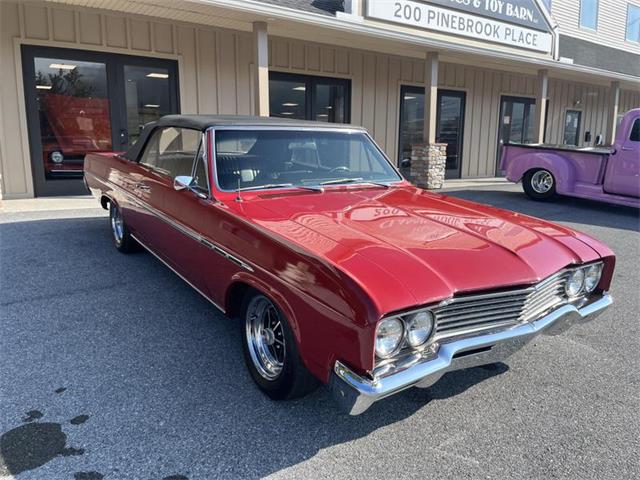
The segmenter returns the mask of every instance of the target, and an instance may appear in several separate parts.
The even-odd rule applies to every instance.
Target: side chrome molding
[[[102,180],[90,173],[86,173],[104,183],[108,183],[113,188],[117,190],[124,195],[133,203],[152,214],[183,234],[212,250],[226,259],[248,271],[253,272],[254,268],[248,263],[219,246],[198,233],[189,227],[169,217],[160,211],[142,201],[121,187],[107,180]]]

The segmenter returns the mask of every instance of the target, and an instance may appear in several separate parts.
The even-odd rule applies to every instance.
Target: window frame
[[[637,117],[632,124],[629,133],[628,138],[627,140],[631,142],[640,142],[640,117]],[[638,125],[637,131],[638,129],[639,136],[637,140],[631,137],[635,133],[634,130]]]
[[[627,13],[625,27],[625,41],[633,43],[640,43],[640,5],[636,5],[628,2],[627,7]],[[636,28],[636,39],[629,39],[630,27],[630,15],[632,8],[637,9],[638,11],[638,24]]]
[[[579,12],[578,25],[580,29],[588,30],[594,32],[598,31],[599,21],[599,0],[593,0],[595,3],[595,25],[592,27],[587,25],[583,25],[582,20],[583,8],[585,4],[586,0],[580,0],[579,7]]]
[[[221,126],[209,127],[207,130],[211,144],[211,154],[212,158],[210,159],[211,171],[210,177],[212,181],[211,187],[215,188],[215,192],[227,195],[236,193],[237,189],[228,190],[224,189],[220,186],[217,169],[217,154],[216,141],[217,133],[221,131],[232,130],[279,130],[310,131],[316,131],[320,130],[330,132],[355,133],[360,133],[364,135],[368,138],[373,147],[384,159],[390,166],[393,171],[398,177],[398,179],[388,183],[392,185],[404,182],[406,181],[404,177],[396,165],[389,158],[386,154],[375,141],[368,131],[357,127],[331,127],[331,122],[325,126],[316,127],[302,126],[298,127],[268,126]],[[271,192],[281,190],[285,190],[292,187],[283,187],[268,190]],[[213,196],[213,189],[211,193]]]
[[[207,185],[209,196],[211,192],[211,185],[209,179],[209,170],[207,165],[206,144],[206,138],[205,133],[198,129],[171,125],[165,126],[156,126],[149,134],[135,162],[158,175],[171,181],[175,180],[176,176],[169,176],[162,170],[142,161],[147,151],[162,132],[168,129],[187,130],[199,133],[199,139],[198,146],[192,160],[190,172],[191,176],[194,174],[197,160],[201,151],[203,151],[203,160],[205,167],[205,172],[207,179]]]
[[[349,124],[351,121],[351,111],[352,83],[350,78],[310,75],[277,71],[269,71],[269,83],[273,80],[278,80],[296,82],[305,84],[305,119],[292,119],[301,121],[305,120],[310,121],[319,121],[315,119],[317,113],[316,109],[317,91],[318,85],[339,85],[345,87],[345,91],[344,122],[322,122],[331,125],[332,123],[343,124]],[[269,115],[273,118],[289,118],[285,116],[272,116],[271,110]]]

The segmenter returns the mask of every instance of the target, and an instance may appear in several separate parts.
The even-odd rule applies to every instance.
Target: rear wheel
[[[531,198],[535,200],[547,200],[553,198],[556,194],[556,182],[552,173],[545,169],[533,169],[535,170],[530,170],[523,176],[523,188],[525,193]]]
[[[305,367],[299,355],[293,333],[286,318],[270,299],[258,292],[249,292],[245,297],[242,310],[244,316],[243,347],[246,365],[254,381],[264,393],[274,400],[281,400],[297,398],[306,395],[315,389],[319,382]]]
[[[139,245],[131,235],[128,228],[125,223],[120,208],[111,200],[109,209],[110,213],[110,224],[115,246],[117,250],[123,253],[130,253],[139,250]]]

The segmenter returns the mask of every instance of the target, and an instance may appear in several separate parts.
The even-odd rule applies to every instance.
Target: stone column
[[[429,189],[437,189],[442,188],[444,182],[446,163],[446,148],[447,144],[441,143],[433,143],[429,144],[417,144],[412,146],[411,163],[410,167],[404,171],[408,175],[408,179],[418,187]]]

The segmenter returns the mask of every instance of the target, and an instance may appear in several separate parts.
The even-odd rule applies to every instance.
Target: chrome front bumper
[[[411,387],[425,388],[431,386],[447,372],[482,365],[494,363],[505,359],[539,334],[556,335],[563,332],[576,323],[583,323],[594,319],[612,303],[612,297],[607,293],[579,307],[572,305],[565,305],[537,320],[518,325],[505,330],[481,334],[473,336],[448,339],[418,355],[409,365],[390,374],[374,379],[358,375],[339,361],[335,363],[329,385],[332,394],[343,410],[352,415],[358,415],[368,409],[374,402]]]

